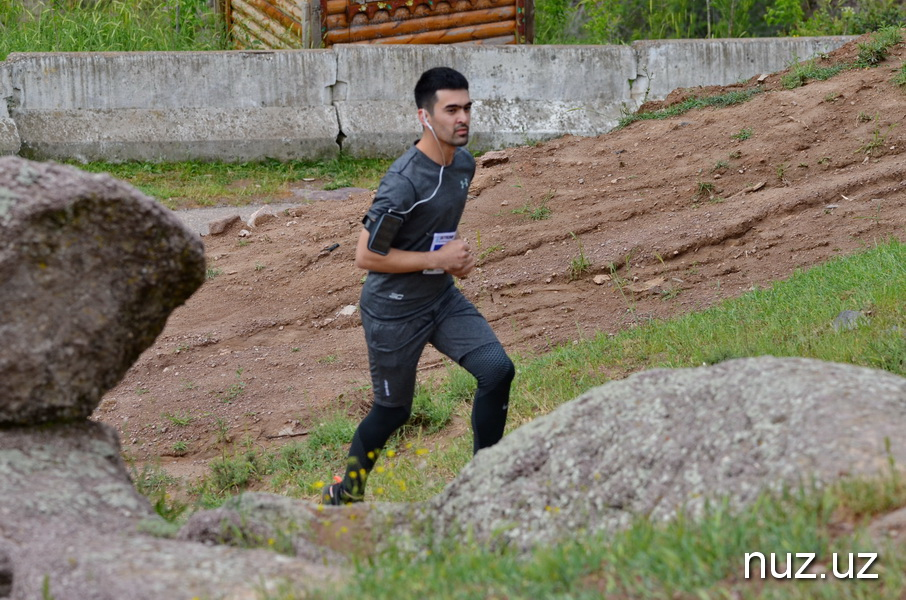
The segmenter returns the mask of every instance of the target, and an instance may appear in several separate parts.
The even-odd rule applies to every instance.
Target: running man
[[[368,271],[359,303],[368,351],[374,398],[372,409],[359,425],[352,440],[344,478],[322,490],[322,503],[336,505],[363,501],[366,481],[388,439],[409,420],[415,390],[417,365],[424,348],[429,343],[471,373],[478,381],[472,410],[473,452],[495,445],[503,435],[507,415],[510,387],[516,370],[487,321],[454,285],[454,277],[465,279],[475,266],[475,258],[468,244],[457,233],[475,168],[475,160],[464,147],[468,143],[472,103],[466,78],[454,69],[439,67],[423,72],[414,89],[417,114],[423,130],[421,139],[393,163],[381,181],[375,199],[365,217],[356,250],[355,265]]]

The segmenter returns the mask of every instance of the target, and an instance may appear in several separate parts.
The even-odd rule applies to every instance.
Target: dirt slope
[[[890,83],[906,54],[901,43],[878,68],[846,71],[829,80],[786,91],[775,74],[762,83],[767,92],[730,108],[695,110],[675,118],[641,122],[596,138],[567,137],[539,145],[505,150],[506,161],[478,168],[461,230],[482,258],[480,267],[461,286],[485,314],[508,349],[526,356],[598,331],[614,332],[650,317],[666,317],[700,309],[789,275],[796,269],[859,250],[891,236],[906,236],[906,91]],[[126,454],[141,461],[163,456],[163,465],[179,475],[195,475],[230,442],[250,436],[257,444],[281,443],[302,434],[329,411],[363,412],[369,397],[366,351],[358,317],[339,314],[342,309],[356,304],[364,273],[353,266],[354,244],[371,195],[359,194],[346,201],[320,201],[299,207],[239,237],[239,228],[205,239],[212,278],[171,317],[165,331],[98,408],[95,417],[120,429]],[[431,376],[442,357],[430,348],[423,359],[423,375]],[[589,270],[573,281],[569,272],[584,254]],[[855,44],[835,52],[831,59],[853,60]],[[550,217],[532,221],[529,213],[545,207]],[[702,90],[676,92],[666,104]]]

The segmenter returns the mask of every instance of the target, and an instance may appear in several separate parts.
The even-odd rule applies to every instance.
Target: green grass
[[[906,257],[906,245],[892,240],[859,254],[834,260],[810,270],[797,272],[787,280],[722,303],[707,310],[666,321],[649,321],[612,337],[601,334],[532,358],[516,357],[518,372],[511,395],[509,429],[515,429],[593,387],[637,371],[659,367],[693,367],[743,356],[801,356],[883,369],[906,377]],[[427,436],[441,431],[457,418],[468,424],[475,379],[459,367],[451,366],[441,382],[427,381],[418,387],[412,421],[392,439],[369,483],[367,499],[415,501],[433,497],[471,458],[471,435],[454,437],[442,447],[434,447]],[[313,499],[319,484],[341,469],[358,419],[344,412],[328,418],[313,429],[306,441],[273,451],[245,448],[216,462],[213,474],[192,491],[202,506],[216,505],[231,494],[253,487]],[[831,324],[835,316],[845,309],[871,312],[871,319],[853,331],[836,332]],[[631,296],[626,296],[627,310],[632,308]],[[612,285],[620,285],[620,278],[615,275]]]
[[[442,547],[416,556],[401,550],[386,552],[357,565],[357,572],[336,588],[308,594],[306,598],[344,597],[469,599],[474,598],[656,598],[817,598],[901,598],[906,588],[906,553],[866,539],[861,528],[868,519],[906,505],[906,485],[893,468],[888,475],[869,480],[845,479],[826,489],[798,489],[763,495],[750,509],[735,511],[716,501],[700,520],[682,516],[668,523],[653,523],[639,516],[627,531],[608,536],[573,536],[568,541],[536,550],[526,558],[506,549],[492,549],[467,541],[437,541]],[[655,321],[613,337],[599,336],[530,360],[521,360],[511,406],[514,427],[552,409],[590,387],[608,380],[605,370],[618,376],[651,367],[688,367],[751,355],[804,356],[875,367],[906,376],[906,245],[893,240],[851,257],[841,258],[702,312],[666,321]],[[779,553],[814,552],[830,573],[832,553],[879,552],[881,557],[868,572],[880,574],[879,581],[818,580],[797,582],[744,579],[743,562],[746,552]],[[383,462],[396,473],[385,481],[405,487],[404,501],[430,498],[437,486],[421,489],[428,470],[450,463],[466,464],[465,439],[428,458],[411,456],[405,465],[397,454]],[[830,322],[843,309],[871,310],[871,321],[853,331],[835,332]],[[303,597],[288,589],[264,598],[288,600]]]
[[[781,83],[785,89],[794,89],[802,86],[810,80],[817,80],[822,81],[830,78],[850,67],[843,63],[826,66],[820,66],[815,58],[807,61],[795,63],[789,67],[788,72],[781,77]]]
[[[201,162],[163,163],[131,162],[118,164],[101,162],[76,165],[81,169],[91,172],[106,172],[129,183],[172,209],[178,209],[220,205],[242,205],[254,201],[264,202],[278,200],[280,196],[289,195],[289,185],[307,179],[314,180],[308,183],[322,189],[336,189],[344,187],[360,187],[374,189],[385,171],[392,161],[385,159],[355,159],[342,155],[335,159],[323,161],[281,161],[271,160],[243,163]]]
[[[788,90],[802,86],[810,80],[826,80],[847,69],[875,66],[886,59],[890,48],[902,41],[901,30],[896,27],[884,27],[871,34],[866,42],[859,44],[859,55],[854,63],[839,63],[831,65],[821,66],[817,58],[793,63],[781,78],[781,85]],[[755,95],[763,91],[759,86],[742,90],[735,90],[724,94],[708,97],[693,97],[663,109],[625,115],[618,121],[617,130],[637,121],[655,119],[665,119],[681,115],[691,110],[713,106],[718,107],[727,106],[748,101]],[[901,86],[906,85],[906,70],[894,77],[894,83]]]
[[[357,572],[338,590],[324,590],[296,597],[291,590],[270,598],[287,600],[297,598],[367,597],[373,600],[404,598],[462,599],[485,598],[530,599],[544,598],[573,599],[627,598],[650,599],[697,598],[814,598],[820,588],[821,598],[899,598],[906,585],[904,552],[888,553],[860,535],[860,531],[840,536],[835,533],[842,515],[870,516],[906,503],[906,486],[897,478],[887,477],[876,480],[848,480],[826,490],[802,489],[762,495],[750,509],[737,514],[722,502],[711,506],[703,517],[695,521],[682,515],[668,524],[656,524],[638,517],[628,530],[614,535],[576,536],[560,544],[541,548],[525,558],[510,550],[491,550],[469,542],[445,546],[417,557],[406,551],[386,552],[373,562],[359,563]],[[744,578],[744,556],[753,552],[785,554],[812,551],[827,569],[829,579],[798,582],[768,581],[764,584]],[[881,558],[867,572],[880,574],[880,581],[832,580],[830,558],[835,552],[845,556],[851,552],[881,552]],[[864,498],[885,498],[884,509],[860,510]]]
[[[897,86],[902,88],[906,88],[906,62],[901,67],[896,73],[893,78],[893,83]]]
[[[693,97],[666,108],[653,111],[626,115],[620,119],[617,129],[625,127],[634,122],[642,120],[656,120],[669,118],[681,115],[693,109],[712,107],[724,107],[745,102],[763,91],[761,88],[751,88],[744,90],[735,90],[724,94],[708,97]]]
[[[861,68],[877,66],[887,58],[890,48],[902,41],[902,36],[899,27],[884,27],[872,34],[866,42],[858,44],[858,54],[855,65]]]
[[[816,59],[796,63],[791,65],[787,73],[782,76],[781,83],[785,89],[792,89],[802,86],[810,80],[827,80],[844,70],[855,68],[863,68],[876,66],[887,58],[890,48],[902,41],[901,31],[896,27],[884,27],[871,34],[866,41],[858,44],[858,54],[856,60],[852,63],[841,63],[821,67]]]
[[[0,2],[0,62],[13,52],[157,51],[228,50],[228,44],[222,21],[209,7],[205,0],[178,0],[167,2],[151,0],[128,0],[52,2],[43,10],[30,12],[23,7],[21,1]]]
[[[526,557],[465,541],[436,541],[442,547],[415,556],[403,551],[382,553],[358,564],[341,590],[324,590],[303,597],[435,598],[677,598],[813,598],[819,584],[822,598],[901,598],[906,588],[906,551],[889,551],[859,536],[859,526],[872,517],[906,505],[906,486],[893,469],[888,476],[872,480],[844,480],[827,489],[788,490],[782,494],[765,494],[751,507],[738,513],[717,501],[700,521],[681,516],[670,523],[652,523],[639,516],[628,530],[608,537],[578,535],[561,544],[543,547]],[[517,357],[517,376],[511,396],[509,430],[521,426],[598,384],[649,368],[698,366],[749,355],[800,356],[872,367],[906,376],[906,244],[891,239],[850,257],[842,257],[706,310],[664,321],[652,320],[614,336],[598,335],[535,357]],[[369,481],[366,500],[419,501],[435,496],[471,460],[471,435],[453,437],[440,446],[433,446],[427,432],[443,428],[455,418],[468,419],[474,380],[460,368],[451,366],[444,381],[424,383],[419,390],[418,422],[392,438]],[[244,489],[266,490],[312,500],[328,475],[341,467],[358,419],[342,412],[316,425],[306,440],[268,452],[248,445],[213,462],[211,473],[192,489],[195,507],[212,507]],[[881,552],[881,559],[873,570],[882,581],[762,582],[742,578],[744,553],[816,552],[828,568],[831,553]],[[171,482],[148,470],[138,479],[161,515],[182,515],[185,506],[167,501],[164,489]],[[849,331],[835,331],[831,321],[846,308],[871,313],[861,326]],[[261,598],[289,600],[302,597],[288,587]]]

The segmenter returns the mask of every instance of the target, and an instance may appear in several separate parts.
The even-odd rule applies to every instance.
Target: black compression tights
[[[510,386],[516,370],[500,343],[492,343],[473,350],[461,359],[460,364],[477,379],[477,384],[472,413],[472,422],[474,439],[473,452],[494,445],[502,438],[507,416]],[[374,404],[355,432],[349,453],[348,464],[342,487],[354,496],[360,498],[364,492],[364,484],[376,461],[378,456],[393,433],[407,421],[411,414],[411,406],[389,407]]]

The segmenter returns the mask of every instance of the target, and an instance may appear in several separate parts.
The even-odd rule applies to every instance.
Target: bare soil
[[[689,97],[760,85],[767,91],[738,106],[691,111],[678,117],[640,122],[595,138],[566,137],[538,145],[506,149],[502,161],[481,157],[460,230],[481,258],[480,267],[461,284],[511,352],[529,356],[598,332],[614,333],[652,318],[664,318],[695,311],[785,278],[793,272],[906,234],[906,91],[891,83],[906,54],[901,43],[878,68],[851,70],[792,90],[783,89],[779,74],[727,88],[680,90],[658,106],[667,106]],[[348,199],[309,201],[241,234],[239,225],[218,236],[205,236],[210,280],[171,316],[163,333],[103,401],[94,417],[119,429],[125,454],[140,463],[159,460],[164,468],[179,476],[194,477],[207,471],[206,463],[243,438],[265,447],[297,439],[335,410],[364,415],[370,397],[367,355],[358,315],[343,315],[343,308],[356,306],[364,274],[353,266],[354,246],[372,194],[359,192]],[[423,377],[440,376],[443,357],[429,347],[421,366]],[[855,42],[824,60],[854,60]]]

